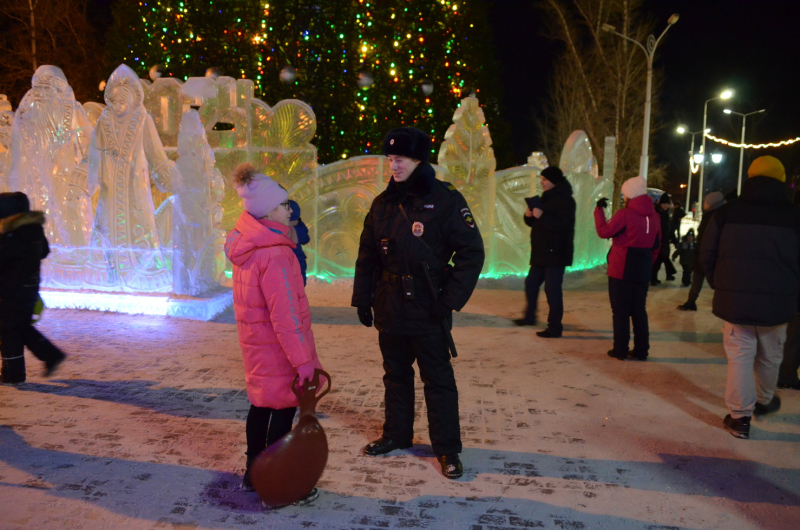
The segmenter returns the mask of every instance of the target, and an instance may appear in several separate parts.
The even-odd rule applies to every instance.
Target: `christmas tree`
[[[503,136],[504,125],[497,120],[499,95],[484,1],[415,0],[205,0],[198,2],[171,0],[144,0],[136,2],[118,2],[107,42],[109,67],[125,62],[144,77],[152,65],[164,64],[169,74],[181,79],[203,75],[207,67],[218,66],[226,76],[251,78],[256,84],[256,95],[269,104],[294,97],[311,105],[318,119],[316,143],[321,164],[359,155],[380,153],[383,135],[394,126],[415,126],[431,134],[436,152],[460,99],[472,92],[481,100],[494,138]]]

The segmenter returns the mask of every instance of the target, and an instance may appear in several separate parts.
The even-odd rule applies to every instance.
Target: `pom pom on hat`
[[[640,175],[629,179],[622,184],[622,192],[625,198],[632,199],[647,194],[647,188],[645,180]]]
[[[401,127],[391,130],[385,137],[382,151],[384,155],[391,155],[402,156],[424,162],[428,162],[430,155],[432,143],[430,137],[424,132],[413,127]]]
[[[563,173],[558,167],[554,166],[549,166],[541,171],[540,175],[555,185],[559,184],[565,180]]]
[[[267,176],[261,173],[255,173],[249,182],[235,184],[236,190],[242,201],[244,210],[251,214],[254,218],[258,219],[263,218],[288,199],[288,193],[284,188]]]
[[[771,177],[785,183],[786,176],[784,166],[777,158],[767,155],[755,159],[751,164],[748,170],[748,177],[764,176]]]
[[[710,193],[705,196],[703,203],[703,211],[711,211],[716,209],[721,206],[726,202],[723,194],[719,191],[715,191]]]

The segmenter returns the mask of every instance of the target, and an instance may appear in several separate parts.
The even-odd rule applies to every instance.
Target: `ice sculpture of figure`
[[[469,96],[463,99],[453,118],[453,124],[448,129],[438,155],[438,164],[444,168],[447,173],[444,179],[451,182],[465,197],[479,226],[484,239],[486,258],[483,273],[489,272],[490,267],[494,260],[495,202],[496,195],[494,176],[496,161],[491,147],[492,142],[482,109],[477,98]]]
[[[178,141],[178,166],[182,184],[173,181],[173,187],[178,195],[177,206],[173,212],[173,267],[174,291],[179,294],[198,295],[218,286],[224,274],[225,258],[223,251],[225,232],[220,229],[222,218],[222,200],[224,192],[224,181],[219,171],[215,167],[215,157],[208,143],[203,125],[197,110],[190,108],[182,116]]]
[[[560,159],[561,168],[573,188],[573,195],[577,205],[576,214],[573,269],[581,269],[593,267],[605,263],[609,242],[596,236],[592,231],[594,222],[593,213],[596,201],[603,196],[610,198],[613,191],[613,185],[609,176],[599,176],[598,162],[592,151],[591,145],[585,132],[579,130],[573,132],[566,141]]]
[[[0,193],[10,191],[9,178],[11,159],[12,126],[14,115],[11,105],[4,94],[0,94]]]
[[[156,226],[153,202],[149,184],[151,178],[160,191],[170,190],[175,165],[166,155],[152,119],[143,106],[143,92],[141,83],[132,69],[122,64],[112,74],[105,88],[104,97],[107,107],[101,114],[91,142],[89,166],[89,182],[101,186],[91,238],[92,253],[86,272],[88,284],[94,289],[133,292],[169,292],[172,287],[172,276],[162,250]]]
[[[13,125],[12,158],[10,182],[13,189],[26,193],[31,201],[31,209],[44,211],[48,220],[44,230],[51,245],[66,247],[87,246],[92,224],[91,192],[87,184],[87,167],[88,149],[92,128],[81,105],[75,99],[73,92],[60,68],[48,65],[38,67],[32,78],[32,89],[27,92],[17,109]]]

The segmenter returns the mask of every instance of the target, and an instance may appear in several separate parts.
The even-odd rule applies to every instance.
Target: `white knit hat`
[[[258,219],[263,218],[288,199],[288,192],[277,183],[267,176],[261,173],[256,173],[250,182],[244,185],[236,186],[237,193],[242,198],[243,208],[255,218]]]
[[[624,182],[621,189],[624,196],[629,199],[633,199],[646,194],[647,190],[646,182],[640,175],[629,179]]]

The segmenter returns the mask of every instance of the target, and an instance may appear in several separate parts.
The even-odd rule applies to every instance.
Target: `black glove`
[[[452,309],[439,299],[431,309],[431,316],[434,322],[441,322],[445,320],[452,313]]]
[[[598,208],[604,209],[607,208],[608,204],[608,199],[604,197],[598,200],[596,204]]]
[[[359,320],[364,327],[372,327],[373,323],[373,317],[371,307],[367,306],[357,307],[357,312]]]

